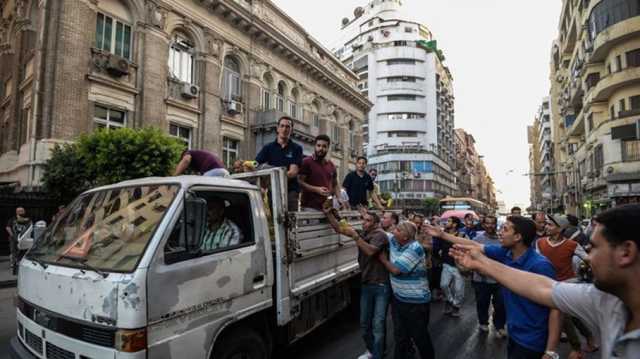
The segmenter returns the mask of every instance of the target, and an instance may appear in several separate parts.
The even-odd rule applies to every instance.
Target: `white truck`
[[[81,359],[122,358],[182,358],[227,359],[239,357],[254,359],[269,358],[274,348],[294,342],[347,306],[351,299],[351,290],[358,274],[357,249],[353,241],[334,232],[325,221],[322,213],[286,212],[286,175],[283,169],[273,169],[238,175],[236,179],[194,176],[139,179],[90,190],[79,196],[34,245],[20,263],[17,298],[17,336],[11,340],[10,351],[13,358]],[[357,212],[342,212],[342,216],[356,227],[360,225]]]

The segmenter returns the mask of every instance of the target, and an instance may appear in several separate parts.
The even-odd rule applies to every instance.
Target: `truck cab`
[[[18,279],[17,315],[18,330],[9,347],[14,358],[205,358],[228,359],[239,354],[251,359],[268,358],[275,344],[294,342],[349,303],[351,281],[358,272],[355,245],[316,220],[321,215],[286,212],[286,175],[282,169],[271,169],[237,179],[191,176],[140,179],[94,189],[83,193],[68,206],[21,261]],[[350,220],[357,225],[357,216],[351,213]]]

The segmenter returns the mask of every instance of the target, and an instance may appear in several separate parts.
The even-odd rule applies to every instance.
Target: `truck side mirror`
[[[207,221],[207,212],[208,208],[206,199],[195,197],[189,197],[185,199],[185,212],[186,236],[187,250],[191,252],[198,251],[201,245],[202,237]]]

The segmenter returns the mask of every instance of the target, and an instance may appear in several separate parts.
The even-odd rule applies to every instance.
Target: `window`
[[[214,231],[205,223],[201,236],[198,240],[187,240],[187,231],[185,227],[184,215],[180,215],[164,248],[166,265],[235,248],[248,246],[254,244],[252,207],[249,197],[243,193],[236,193],[213,191],[196,190],[195,196],[205,201],[207,205],[207,221],[216,223]],[[200,246],[199,250],[191,247],[195,242]]]
[[[353,122],[350,122],[349,125],[349,147],[351,150],[355,150],[356,141],[355,139],[356,133]]]
[[[179,34],[176,34],[170,47],[169,56],[169,70],[171,76],[183,82],[189,83],[193,83],[193,57],[194,47],[192,43],[183,36]]]
[[[610,118],[613,119],[615,118],[615,109],[614,105],[611,105],[610,108]]]
[[[294,118],[298,118],[298,106],[296,102],[290,101],[289,104],[289,114]]]
[[[604,162],[603,147],[601,143],[600,145],[596,146],[594,150],[593,156],[594,160],[593,159],[594,165],[594,170],[598,172],[601,172],[604,165]]]
[[[224,81],[223,85],[224,97],[227,101],[233,100],[237,100],[241,95],[241,86],[240,67],[238,61],[232,57],[228,56],[224,60],[223,81]]]
[[[179,139],[179,140],[183,141],[188,149],[191,149],[191,137],[192,129],[189,127],[187,127],[175,124],[170,124],[169,133],[172,136]]]
[[[619,55],[617,55],[615,59],[616,59],[616,71],[621,71],[622,69],[622,65],[621,56]]]
[[[340,129],[338,125],[336,124],[337,125],[333,126],[332,133],[332,140],[334,143],[335,144],[339,144],[341,143],[340,134]]]
[[[418,132],[412,131],[391,131],[387,133],[389,138],[393,137],[406,138],[418,137]]]
[[[124,111],[106,107],[101,105],[96,105],[94,112],[94,121],[97,128],[118,128],[125,127],[126,123],[126,112]]]
[[[394,41],[394,46],[397,47],[403,46],[407,46],[407,41]]]
[[[425,114],[417,113],[391,113],[386,115],[386,119],[391,120],[395,120],[414,119],[423,119],[427,116]]]
[[[586,131],[593,131],[594,127],[593,122],[593,114],[589,114],[588,118],[587,116],[588,130]]]
[[[271,94],[271,92],[267,89],[262,89],[262,106],[263,110],[268,110],[272,109]]]
[[[318,128],[320,127],[320,121],[319,114],[315,113],[313,115],[313,127]]]
[[[414,95],[390,95],[386,97],[388,101],[416,101],[416,96]]]
[[[387,60],[387,65],[414,65],[416,64],[416,60],[414,59],[393,59],[391,60]]]
[[[413,32],[413,28],[411,27],[405,27],[405,32],[407,33],[411,33]]]
[[[230,168],[233,164],[239,157],[239,141],[231,138],[223,137],[223,161],[226,167]]]
[[[627,66],[630,67],[640,67],[640,49],[636,49],[626,53]]]
[[[395,77],[388,77],[387,79],[387,83],[406,82],[410,82],[415,83],[418,79],[417,77],[409,76],[399,76]]]
[[[131,26],[102,13],[98,13],[96,25],[96,47],[101,50],[109,52],[129,60],[131,56]]]
[[[636,0],[602,0],[596,5],[594,7],[589,16],[588,25],[589,23],[589,33],[592,41],[600,33],[610,27],[629,18],[640,15],[640,3]]]
[[[640,109],[640,95],[636,95],[638,96],[633,96],[629,98],[630,103],[630,107],[632,110],[636,110]]]
[[[624,98],[623,98],[619,100],[619,113],[626,111],[626,103]]]
[[[631,140],[622,140],[622,158],[623,162],[640,161],[640,140],[633,139]]]

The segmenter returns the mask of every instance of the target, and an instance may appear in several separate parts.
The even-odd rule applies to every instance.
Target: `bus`
[[[439,201],[439,205],[440,213],[449,210],[471,210],[478,214],[489,214],[492,212],[489,206],[483,202],[472,198],[460,197],[446,197]]]

